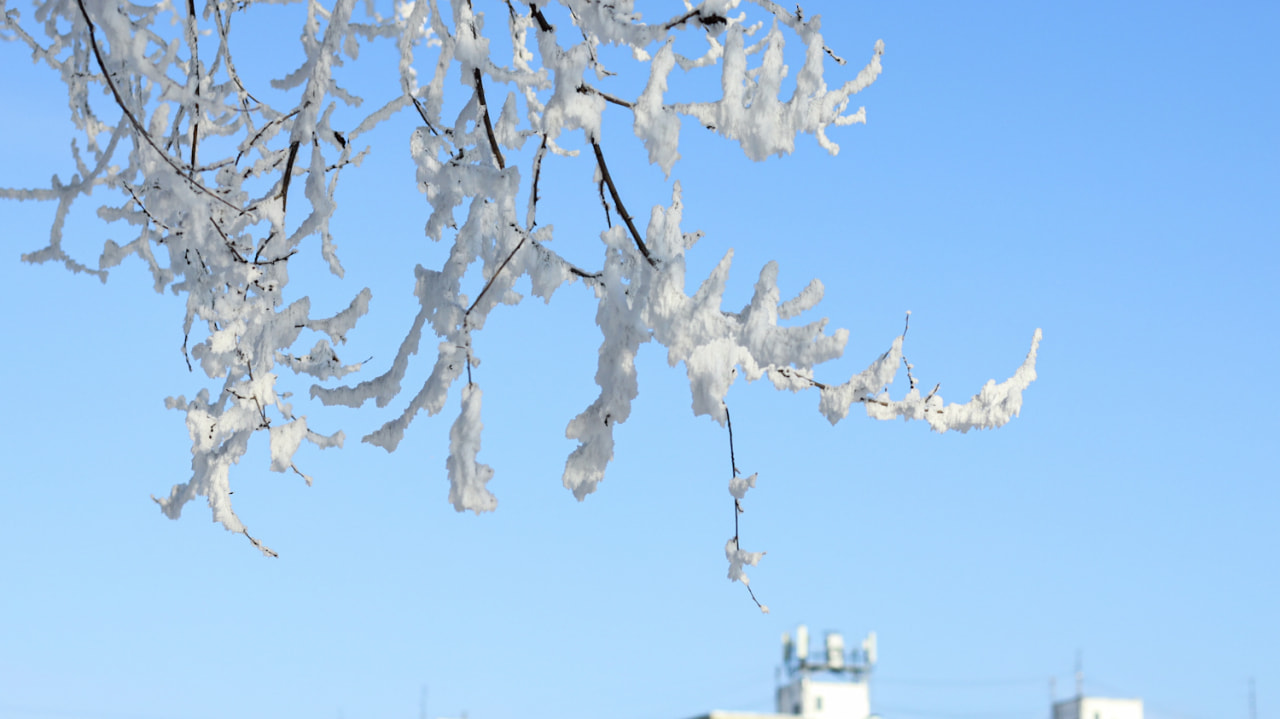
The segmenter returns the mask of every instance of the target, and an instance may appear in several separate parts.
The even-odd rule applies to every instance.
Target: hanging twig
[[[736,465],[731,418],[727,403],[722,402],[725,412],[726,424],[728,431],[732,478],[737,478],[740,473]],[[738,497],[734,495],[734,531],[733,542],[735,551],[741,551],[740,541],[739,514],[744,512]],[[750,584],[746,581],[744,576],[742,584],[747,588],[749,595],[758,608],[767,611],[755,596]]]

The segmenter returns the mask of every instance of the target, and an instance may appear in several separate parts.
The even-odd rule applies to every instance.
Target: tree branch
[[[630,231],[636,245],[650,266],[657,268],[657,264],[635,226],[631,217],[627,212],[622,202],[618,191],[606,164],[598,141],[592,139],[592,145],[603,179],[608,186],[616,209]]]
[[[485,97],[481,71],[477,66],[473,71],[474,85],[483,115],[484,124],[489,143],[499,169],[505,169],[505,162],[493,129]]]
[[[613,104],[630,109],[634,109],[634,103],[617,97],[602,91],[586,83],[582,83],[577,87],[577,91],[582,94],[594,94]]]
[[[185,172],[170,156],[156,145],[154,140],[128,108],[111,78],[110,72],[106,67],[96,39],[95,26],[88,14],[83,0],[76,0],[88,30],[90,46],[103,74],[104,79],[118,105],[138,134],[151,146],[174,171],[181,175]],[[211,197],[241,215],[246,214],[246,210],[232,204],[196,180],[187,180],[199,191]]]

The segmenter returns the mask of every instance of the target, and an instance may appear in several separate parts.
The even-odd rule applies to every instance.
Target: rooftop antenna
[[[420,706],[420,719],[427,719],[427,704],[428,692],[427,685],[421,685]]]
[[[795,639],[795,653],[799,661],[799,665],[802,670],[805,667],[809,653],[809,635],[807,626],[802,624],[797,627]]]

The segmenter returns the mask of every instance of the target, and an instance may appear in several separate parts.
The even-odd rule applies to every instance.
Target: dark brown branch
[[[104,61],[96,39],[95,26],[88,14],[83,0],[76,0],[88,30],[90,46],[103,74],[104,79],[118,105],[133,127],[136,134],[140,135],[178,175],[183,175],[183,169],[165,152],[158,147],[154,140],[128,108],[118,90]],[[241,215],[246,214],[245,210],[232,204],[197,181],[190,178],[189,182],[198,190],[230,208]]]
[[[194,95],[198,98],[200,94],[200,78],[198,40],[196,25],[196,13],[194,0],[188,0],[188,35],[190,42],[192,69],[195,79]],[[189,179],[195,180],[197,162],[197,151],[199,139],[199,124],[200,112],[198,99],[193,105],[192,118],[192,128],[189,175]]]
[[[524,236],[512,251],[503,261],[496,271],[491,276],[475,299],[465,313],[465,317],[470,314],[489,290],[496,279],[500,275],[507,265],[526,242],[528,237]]]
[[[589,273],[571,264],[567,263],[566,262],[567,268],[570,273],[585,279],[599,280],[602,276],[602,272]]]
[[[282,182],[282,189],[281,193],[282,201],[282,215],[287,209],[287,198],[293,169],[300,143],[294,140],[290,145]]]
[[[603,178],[598,182],[598,189],[599,195],[606,218],[606,224],[608,228],[612,228],[611,216],[609,206],[605,196],[605,184]]]
[[[657,264],[635,226],[631,217],[627,212],[621,200],[619,193],[606,165],[599,143],[593,139],[592,145],[603,179],[608,186],[616,209],[630,231],[634,241],[644,258],[651,266],[656,268]]]
[[[232,253],[234,260],[241,263],[248,264],[248,260],[241,255],[229,237],[214,218],[210,217],[210,222],[221,237],[227,247]]]
[[[530,242],[535,249],[543,255],[553,259],[564,267],[570,273],[581,278],[599,281],[602,276],[603,272],[588,272],[577,267],[536,241],[530,238]]]
[[[935,386],[930,392],[924,399],[924,403],[927,405],[928,401],[935,395],[940,388],[940,382],[935,385]]]
[[[430,130],[433,135],[439,135],[439,133],[428,118],[425,109],[417,98],[411,96],[410,98],[424,123],[426,127]]]
[[[540,31],[546,33],[553,32],[554,28],[548,21],[534,2],[528,2],[532,15],[537,22]]]
[[[701,25],[705,27],[714,27],[727,23],[727,18],[721,15],[711,14],[704,15],[701,8],[696,8],[687,12],[683,15],[669,21],[662,26],[664,30],[670,30],[680,26],[691,20],[695,20]]]
[[[577,88],[577,92],[584,94],[594,94],[613,104],[630,109],[634,109],[634,103],[617,97],[602,91],[585,83],[581,83]]]
[[[499,169],[505,169],[505,162],[497,141],[491,121],[484,92],[481,69],[473,68],[474,85],[481,108],[485,128],[491,149],[498,165]]]
[[[539,198],[538,191],[542,161],[545,155],[548,139],[543,133],[541,143],[533,161],[533,175],[526,221],[526,231],[531,232],[536,224],[536,206]]]
[[[273,126],[289,119],[300,112],[300,108],[295,110],[287,114],[269,122],[260,129],[238,153],[235,162],[237,164],[246,151],[254,146],[260,137],[269,129]]]
[[[141,200],[134,191],[133,187],[126,183],[122,182],[121,185],[125,191],[129,194],[135,203],[146,217],[153,223],[169,232],[173,232],[172,228],[160,221],[152,215]]]

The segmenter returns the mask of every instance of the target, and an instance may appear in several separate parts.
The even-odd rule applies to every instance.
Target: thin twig
[[[225,244],[232,253],[234,259],[241,263],[248,264],[248,260],[241,255],[229,237],[213,217],[210,217],[210,221],[224,241]]]
[[[924,403],[927,405],[928,401],[935,395],[940,388],[940,382],[935,385],[935,386],[930,392],[924,399]]]
[[[282,215],[287,209],[287,199],[293,168],[300,145],[299,141],[294,141],[290,145],[282,182],[282,189],[281,193],[282,203],[281,207]]]
[[[913,366],[904,355],[902,359],[909,381],[909,390],[915,390],[916,386],[916,381],[911,371]],[[902,336],[904,341],[909,329],[910,311],[907,311]]]
[[[242,532],[254,546],[264,553],[263,554],[269,557],[274,558],[278,557],[278,554],[273,550],[267,547],[258,540],[251,536],[247,531],[247,529],[242,529]]]
[[[577,86],[577,91],[581,94],[594,94],[601,97],[608,102],[630,109],[634,109],[634,103],[617,97],[602,91],[590,85],[584,83]]]
[[[538,187],[542,162],[545,155],[548,141],[547,135],[543,133],[541,143],[533,161],[533,175],[526,221],[526,232],[531,232],[536,224],[536,207],[538,199]]]
[[[721,402],[725,410],[726,422],[728,432],[732,475],[736,478],[740,473],[736,465],[733,438],[731,417],[727,403]],[[741,551],[739,521],[739,514],[744,512],[739,499],[735,495],[734,500],[734,532],[733,543],[736,551]],[[758,608],[765,610],[764,606],[759,601],[744,576],[743,586],[747,588],[749,595]]]
[[[481,70],[477,67],[473,69],[474,85],[483,115],[483,119],[490,146],[500,170],[505,168],[505,162],[497,141],[492,124],[485,97]]]
[[[188,0],[188,35],[190,43],[192,71],[195,77],[194,95],[198,98],[200,94],[200,72],[198,42],[198,35],[196,29],[196,13],[194,0]],[[199,124],[200,112],[199,103],[197,99],[193,104],[191,127],[191,143],[189,177],[194,182],[197,163],[197,151],[199,139]]]
[[[273,126],[289,119],[300,112],[300,108],[289,113],[267,123],[245,144],[243,149],[238,152],[235,162],[237,164],[246,151],[254,146],[259,138],[269,129]]]
[[[132,198],[146,217],[153,223],[167,231],[173,232],[172,228],[161,222],[151,214],[142,201],[137,195],[129,184],[121,181],[120,185]]]
[[[94,55],[103,73],[103,77],[118,105],[133,126],[137,134],[142,136],[146,143],[152,147],[171,168],[181,176],[184,170],[165,152],[158,147],[154,140],[128,108],[118,90],[104,61],[96,39],[95,26],[88,14],[83,0],[76,0],[88,28],[90,45]],[[204,193],[242,215],[246,214],[245,210],[232,204],[203,185],[193,179],[187,180],[199,191]]]
[[[612,228],[612,223],[610,209],[605,194],[605,183],[602,176],[601,180],[597,183],[599,195],[606,218],[606,222],[607,228]]]
[[[422,104],[416,97],[411,96],[410,98],[418,112],[425,125],[433,135],[439,135],[439,133],[430,121]]]
[[[631,217],[627,212],[621,200],[619,193],[606,165],[599,143],[593,139],[592,145],[603,178],[609,188],[615,207],[630,231],[635,243],[647,262],[653,267],[657,268],[657,262],[651,255],[649,250],[637,230]]]
[[[249,112],[248,103],[243,98],[247,97],[259,105],[263,104],[245,88],[236,71],[231,57],[228,39],[231,14],[229,13],[224,23],[220,2],[214,2],[215,18],[218,25],[220,37],[222,41],[222,51],[227,63],[228,74],[242,93],[241,102],[245,112]]]
[[[469,315],[488,291],[496,279],[502,272],[515,255],[527,241],[528,237],[524,236],[489,279],[484,286],[481,291],[464,314],[464,317]]]

